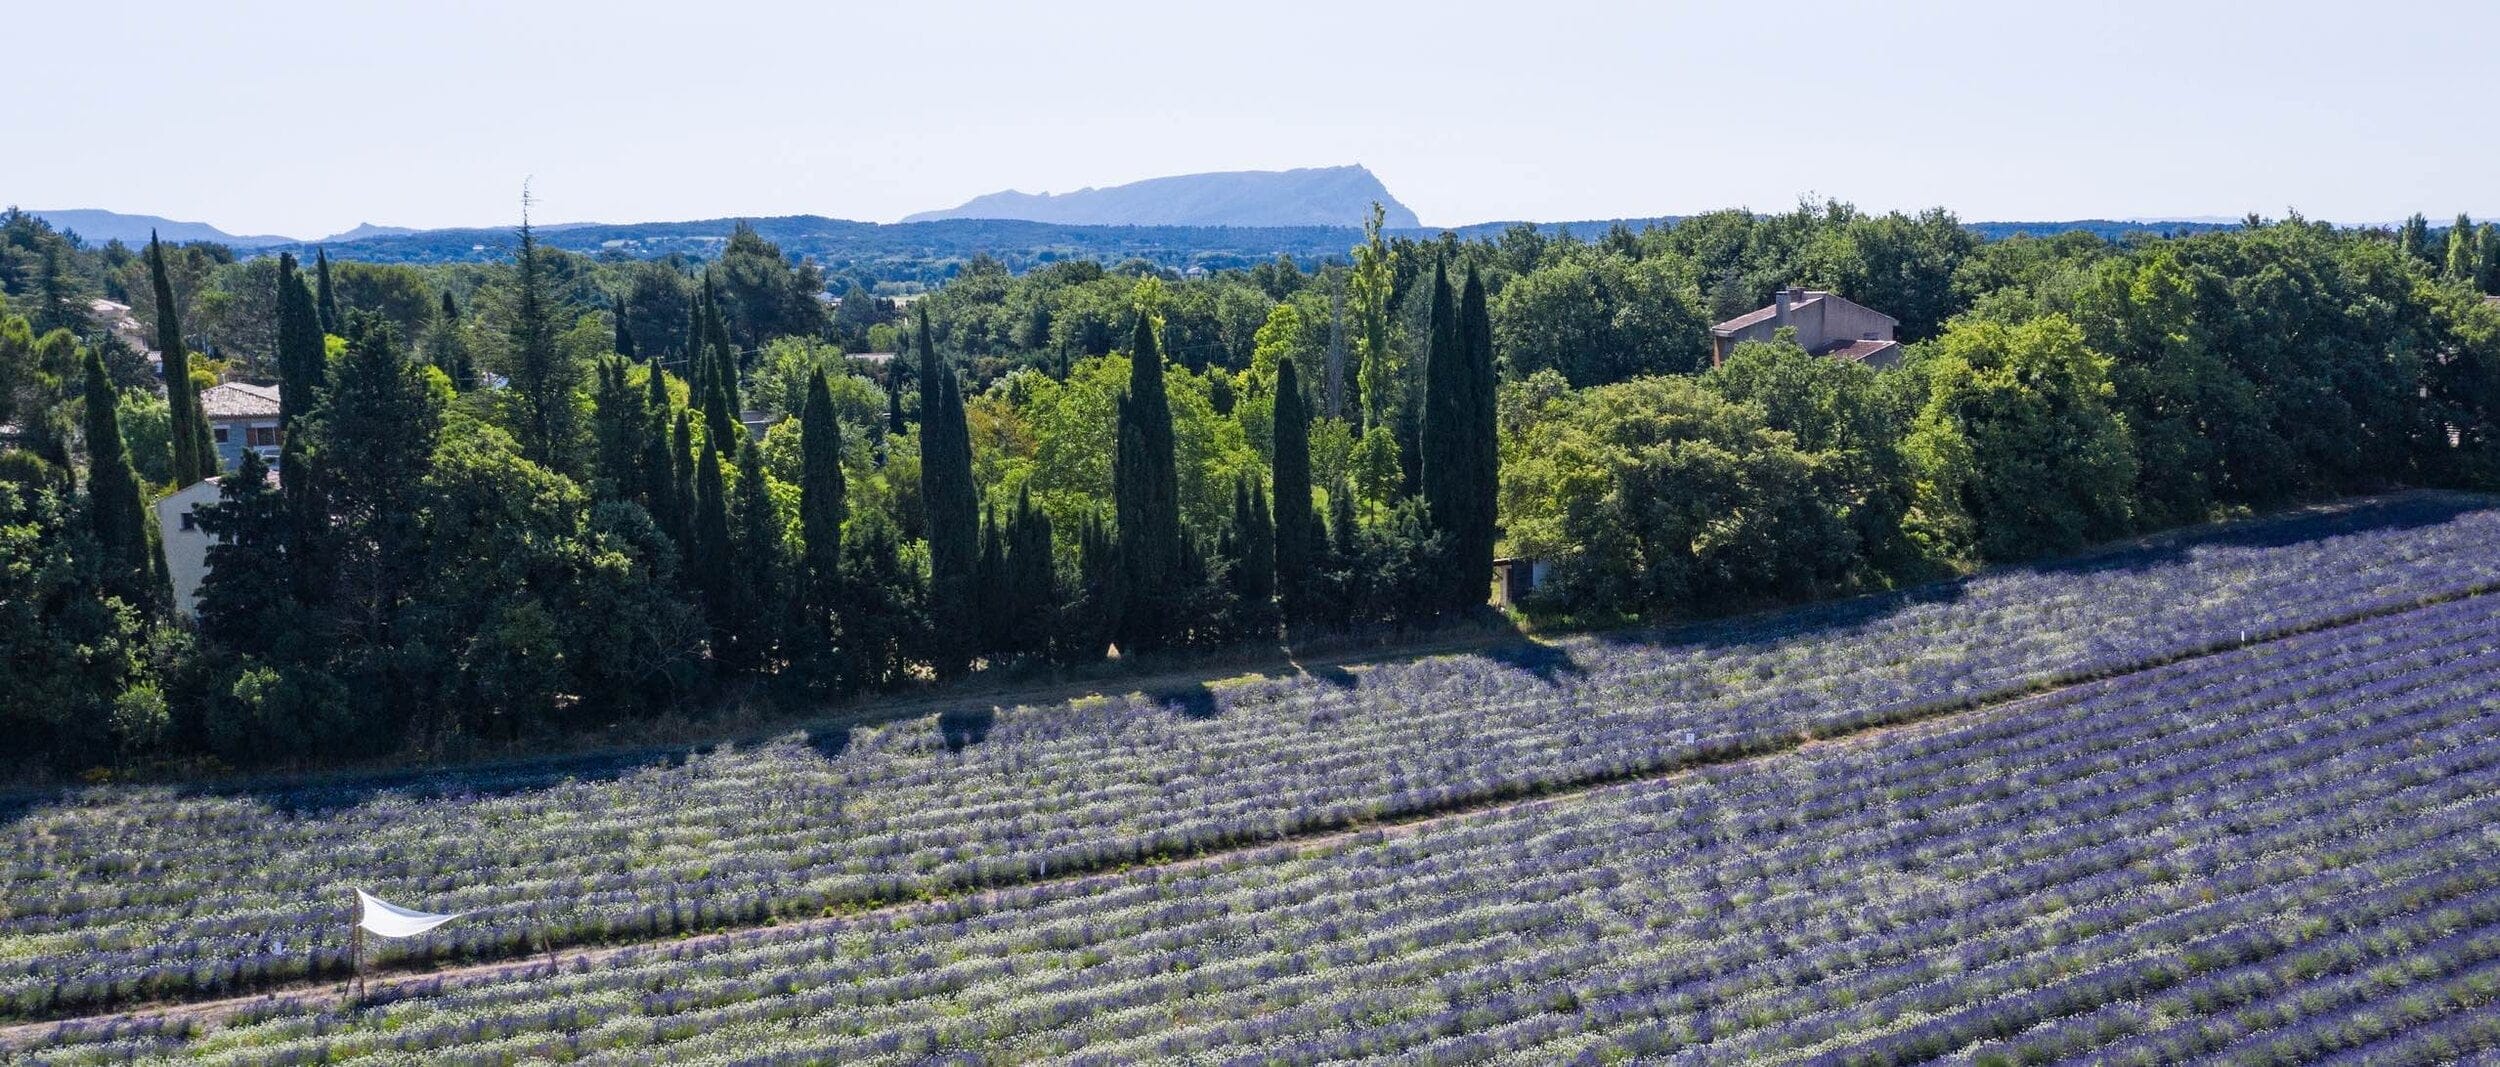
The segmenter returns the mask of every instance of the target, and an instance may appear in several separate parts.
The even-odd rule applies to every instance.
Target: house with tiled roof
[[[1746,341],[1771,341],[1780,329],[1794,329],[1796,343],[1811,353],[1881,367],[1895,366],[1901,358],[1901,347],[1894,339],[1899,320],[1826,291],[1787,287],[1776,292],[1773,304],[1711,327],[1713,366],[1720,364],[1737,345]]]
[[[222,469],[235,469],[240,465],[243,449],[252,448],[274,466],[278,460],[281,437],[279,428],[280,386],[237,383],[221,383],[200,394],[202,408],[207,418]]]

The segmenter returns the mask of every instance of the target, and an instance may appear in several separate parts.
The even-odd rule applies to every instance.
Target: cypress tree
[[[118,397],[100,355],[91,347],[85,352],[85,432],[89,463],[88,500],[90,522],[100,550],[105,591],[135,606],[152,607],[164,599],[154,577],[154,563],[145,507],[118,423]]]
[[[695,481],[693,545],[689,555],[689,570],[709,621],[715,662],[725,667],[735,663],[734,647],[737,624],[735,580],[728,561],[733,550],[725,489],[717,451],[708,447],[700,450]]]
[[[1051,527],[1047,515],[1033,506],[1029,487],[1021,490],[1008,527],[1006,551],[1007,582],[1013,610],[1008,629],[1007,648],[1009,652],[1036,655],[1048,652],[1059,604]]]
[[[332,583],[322,560],[321,543],[327,528],[327,505],[320,495],[318,472],[309,448],[307,412],[311,411],[328,383],[327,349],[314,298],[299,275],[292,255],[282,253],[279,260],[277,342],[279,369],[283,382],[280,401],[281,440],[280,481],[288,530],[286,541],[290,576],[299,602],[314,604]]]
[[[604,498],[631,499],[644,481],[639,468],[645,452],[651,416],[644,403],[646,394],[630,387],[626,362],[620,357],[603,358],[597,366],[598,387],[594,394],[594,422],[598,467],[592,488]]]
[[[1257,485],[1255,478],[1243,478],[1236,486],[1231,552],[1226,553],[1235,566],[1230,578],[1235,601],[1235,629],[1245,638],[1262,641],[1273,639],[1275,630],[1276,559],[1276,536],[1264,490]]]
[[[684,408],[678,408],[675,415],[670,463],[671,502],[669,508],[673,522],[669,529],[683,556],[690,561],[699,547],[695,532],[696,498],[695,454],[689,414]]]
[[[1115,633],[1123,653],[1145,653],[1168,646],[1176,636],[1170,629],[1171,608],[1183,590],[1185,545],[1180,527],[1173,425],[1165,387],[1162,361],[1150,312],[1141,306],[1132,338],[1130,387],[1118,401],[1114,496],[1123,599],[1116,614]]]
[[[148,256],[157,314],[158,343],[171,423],[171,481],[177,490],[217,473],[219,462],[198,394],[190,375],[190,361],[183,343],[178,311],[166,266],[161,243],[152,232]]]
[[[1499,452],[1498,433],[1498,394],[1491,328],[1485,290],[1475,269],[1471,264],[1461,293],[1458,331],[1465,362],[1461,414],[1464,420],[1456,435],[1464,476],[1458,482],[1463,494],[1458,502],[1459,526],[1450,545],[1455,557],[1449,573],[1452,606],[1460,611],[1480,607],[1487,601],[1494,548],[1498,539]]]
[[[267,469],[257,450],[245,449],[236,474],[221,480],[218,503],[199,510],[198,524],[215,539],[205,553],[208,570],[198,590],[199,631],[221,648],[263,657],[274,652],[291,577],[288,557],[282,543],[289,528],[281,491],[267,478]]]
[[[1466,522],[1470,445],[1465,439],[1470,404],[1466,392],[1471,371],[1462,345],[1445,264],[1435,264],[1424,377],[1424,402],[1418,444],[1422,494],[1432,526],[1454,543]],[[1429,612],[1453,606],[1444,603],[1396,607]]]
[[[1332,574],[1327,621],[1338,626],[1349,625],[1353,618],[1354,595],[1360,584],[1361,541],[1353,487],[1341,478],[1330,491],[1330,569]]]
[[[970,598],[977,651],[984,656],[1003,656],[1011,638],[1011,617],[1018,607],[1012,598],[1007,567],[1005,537],[994,507],[984,507],[980,528],[980,552],[976,560]]]
[[[618,296],[613,310],[614,326],[614,345],[616,354],[630,360],[636,358],[635,344],[627,322],[628,303],[624,297]]]
[[[642,459],[638,466],[641,483],[636,489],[636,497],[659,529],[668,535],[682,557],[688,548],[685,516],[680,509],[676,471],[678,462],[670,450],[670,417],[663,390],[659,406],[651,408],[652,416],[642,433]],[[652,369],[655,377],[662,373],[655,363]]]
[[[1068,611],[1063,613],[1054,631],[1054,653],[1063,662],[1078,663],[1101,659],[1114,636],[1117,612],[1123,600],[1116,538],[1098,513],[1089,513],[1079,531],[1078,598]]]
[[[340,334],[342,329],[342,322],[337,305],[329,262],[326,257],[326,248],[316,248],[316,270],[318,317],[322,332],[326,334]]]
[[[821,369],[812,374],[801,418],[801,472],[799,513],[802,550],[800,584],[804,615],[821,643],[832,641],[840,579],[842,525],[847,515],[845,475],[843,468],[841,430],[826,379]]]
[[[921,403],[920,429],[921,481],[931,567],[930,608],[935,629],[932,665],[942,678],[961,673],[966,667],[974,624],[972,602],[974,571],[979,558],[978,491],[973,480],[969,440],[955,373],[935,352],[926,308],[922,307],[918,321]]]
[[[1313,574],[1323,545],[1312,505],[1308,441],[1308,418],[1295,364],[1290,356],[1278,360],[1274,413],[1274,480],[1275,584],[1287,625],[1300,625],[1311,620]]]
[[[901,434],[907,429],[900,403],[901,390],[898,384],[890,384],[886,390],[887,402],[887,432],[891,434]]]
[[[787,614],[789,593],[786,573],[784,525],[761,464],[760,451],[751,439],[742,439],[738,445],[737,534],[730,560],[732,571],[733,664],[748,670],[767,669],[772,665],[776,631]]]

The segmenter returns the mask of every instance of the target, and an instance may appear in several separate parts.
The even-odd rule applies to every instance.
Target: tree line
[[[513,261],[491,269],[229,259],[196,247],[96,251],[16,214],[0,220],[0,542],[6,722],[31,762],[63,768],[208,755],[236,765],[423,751],[589,730],[736,701],[805,703],[982,671],[1033,670],[1448,618],[1482,609],[1496,552],[1546,560],[1552,579],[1525,608],[1551,625],[1697,616],[1900,585],[2151,529],[2392,485],[2493,486],[2500,422],[2500,310],[2484,300],[2500,244],[2483,225],[2353,232],[2293,218],[2178,239],[1973,238],[1944,212],[1873,217],[1830,203],[1768,217],[1730,211],[1584,241],[1521,227],[1480,242],[1367,234],[1344,258],[1186,277],[1148,266],[1062,262],[1019,274],[976,260],[945,287],[905,303],[836,282],[745,230],[711,263],[599,260],[541,248],[525,223]],[[1796,281],[1832,289],[1900,318],[1909,354],[1887,371],[1811,355],[1782,337],[1709,365],[1707,328]],[[281,382],[282,456],[219,472],[197,396],[222,378]],[[170,597],[149,502],[165,491],[221,474],[196,625]],[[80,303],[132,295],[168,368],[162,386]]]

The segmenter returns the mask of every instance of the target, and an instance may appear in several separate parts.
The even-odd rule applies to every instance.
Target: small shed
[[[1493,603],[1500,606],[1514,606],[1528,597],[1541,587],[1547,574],[1548,564],[1536,557],[1497,557],[1493,562]]]

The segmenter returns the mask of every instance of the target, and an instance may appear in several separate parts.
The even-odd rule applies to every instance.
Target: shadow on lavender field
[[[2150,572],[2180,563],[2195,551],[2222,548],[2283,548],[2326,537],[2395,532],[2439,525],[2492,505],[2487,498],[2458,493],[2417,492],[2351,506],[2222,525],[2196,526],[2097,548],[2073,557],[2016,565],[1896,591],[1731,617],[1591,633],[1564,643],[1546,642],[1518,632],[1469,651],[1553,687],[1590,673],[1585,655],[1681,648],[1726,648],[1813,638],[1818,632],[1846,633],[1907,609],[1959,601],[1975,584],[2017,573],[2045,578]],[[466,800],[552,788],[567,782],[597,783],[679,768],[721,749],[719,743],[535,758],[454,768],[422,767],[311,778],[291,775],[154,787],[175,795],[248,799],[285,818],[315,818],[381,801]],[[932,718],[946,750],[955,754],[989,739],[999,708],[988,696],[977,696]],[[1224,715],[1229,703],[1224,687],[1203,682],[1148,694],[1179,718],[1202,722]],[[77,801],[78,788],[0,793],[0,832],[7,832],[37,811]],[[819,723],[802,727],[806,747],[827,761],[840,759],[851,747],[854,727]],[[1299,667],[1281,656],[1274,668],[1336,689],[1356,689],[1364,674],[1334,663]],[[1368,664],[1394,667],[1445,653],[1373,656]]]

